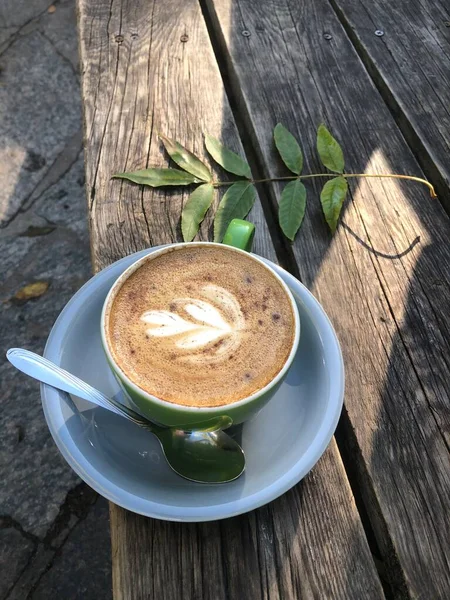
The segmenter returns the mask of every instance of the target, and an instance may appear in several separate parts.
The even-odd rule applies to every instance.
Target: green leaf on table
[[[283,232],[287,238],[293,241],[297,232],[300,227],[304,217],[306,205],[306,189],[301,181],[295,180],[286,185],[281,195],[278,212],[280,225]]]
[[[343,203],[347,193],[348,187],[347,180],[343,177],[335,177],[325,183],[320,196],[323,211],[327,222],[332,232],[335,232]]]
[[[115,174],[111,178],[119,178],[126,179],[138,184],[154,187],[188,185],[195,183],[201,183],[201,181],[192,174],[177,169],[167,168],[150,168],[142,170]]]
[[[203,220],[207,211],[211,205],[213,200],[214,188],[212,184],[204,184],[197,187],[192,193],[188,199],[182,211],[181,224],[183,239],[186,243],[192,241],[198,231],[200,224]]]
[[[229,149],[224,146],[215,138],[205,133],[205,143],[207,150],[214,160],[227,171],[236,175],[245,177],[251,179],[252,176],[250,168],[246,161]]]
[[[295,174],[300,175],[303,165],[303,157],[301,148],[295,138],[282,124],[278,123],[274,130],[274,140],[281,157],[287,168]]]
[[[345,164],[342,150],[339,144],[334,137],[333,137],[324,124],[321,124],[318,129],[317,136],[317,149],[321,160],[325,167],[334,172],[343,173]]]
[[[214,222],[214,242],[221,242],[229,224],[234,219],[244,219],[252,208],[256,198],[256,190],[253,184],[247,181],[240,181],[233,184],[224,195],[217,210]]]
[[[203,181],[210,181],[212,178],[212,174],[206,165],[197,157],[176,141],[169,138],[159,133],[159,136],[163,143],[168,153],[174,162],[183,169]]]

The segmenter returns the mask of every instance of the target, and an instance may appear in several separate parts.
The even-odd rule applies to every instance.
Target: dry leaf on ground
[[[45,226],[41,227],[37,226],[29,226],[26,231],[22,232],[24,233],[19,234],[20,237],[35,237],[40,236],[47,235],[54,231],[57,227],[53,226],[48,225],[50,226]]]
[[[30,283],[18,290],[11,300],[15,302],[20,304],[39,297],[43,295],[48,289],[51,284],[47,281],[37,281]]]

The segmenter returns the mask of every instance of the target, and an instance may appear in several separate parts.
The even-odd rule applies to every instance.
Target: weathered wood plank
[[[155,192],[109,179],[111,172],[164,163],[154,134],[161,129],[203,155],[201,131],[206,129],[239,151],[241,146],[200,10],[196,0],[156,2],[134,1],[79,0],[80,43],[85,113],[86,182],[90,209],[93,261],[97,270],[123,255],[149,245],[180,239],[179,214],[185,196],[177,190],[173,193]],[[205,598],[287,599],[329,597],[347,599],[374,599],[384,597],[336,446],[334,441],[311,475],[291,493],[272,505],[253,514],[229,521],[201,525],[171,524],[139,517],[111,505],[114,592],[116,598]],[[270,258],[275,256],[259,202],[251,215],[258,228],[255,251]],[[201,238],[206,239],[210,232],[207,223]]]
[[[351,200],[346,204],[344,222],[332,241],[324,221],[318,200],[320,185],[307,185],[310,191],[306,219],[293,248],[302,279],[320,299],[338,330],[346,362],[347,386],[344,422],[351,462],[356,461],[360,487],[396,593],[418,598],[448,598],[450,594],[449,546],[447,536],[450,510],[449,431],[450,424],[448,370],[450,352],[449,221],[440,204],[420,188],[392,181],[371,179],[352,183]],[[420,175],[420,169],[329,4],[326,0],[254,2],[250,0],[207,0],[213,27],[226,54],[233,88],[267,177],[283,172],[273,148],[272,127],[280,120],[301,140],[308,156],[305,171],[320,172],[321,168],[315,156],[315,129],[321,121],[327,122],[344,147],[348,172],[403,172]]]
[[[167,158],[157,137],[159,131],[179,141],[209,163],[203,144],[202,131],[219,137],[234,150],[243,152],[223,88],[215,89],[209,82],[213,58],[199,10],[195,3],[127,1],[98,2],[80,0],[78,4],[80,14],[83,99],[85,123],[86,181],[94,264],[99,268],[139,249],[181,239],[180,219],[181,209],[191,190],[179,191],[144,189],[119,179],[110,179],[113,173],[155,166],[168,166]],[[275,255],[259,202],[251,213],[258,229],[255,245],[256,252],[273,259]],[[206,219],[199,239],[207,239],[212,221]]]
[[[450,168],[448,158],[450,151],[450,34],[449,23],[450,15],[448,3],[437,0],[400,0],[393,2],[386,0],[330,0],[379,88],[394,112],[408,142],[414,147],[417,158],[435,184],[441,200],[450,212]],[[375,31],[385,33],[380,36],[375,35]]]

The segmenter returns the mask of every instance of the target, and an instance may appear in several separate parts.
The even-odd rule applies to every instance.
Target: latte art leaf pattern
[[[201,350],[213,342],[221,340],[221,343],[215,345],[209,357],[203,356],[202,360],[214,360],[230,353],[238,344],[245,322],[239,303],[233,295],[224,288],[211,284],[203,287],[201,293],[204,299],[194,298],[178,298],[171,303],[175,310],[151,310],[146,312],[141,316],[141,320],[150,325],[146,332],[147,336],[160,337],[174,337],[173,343],[178,349],[193,352]],[[185,311],[187,318],[180,316],[179,311]],[[190,356],[183,357],[189,360]]]

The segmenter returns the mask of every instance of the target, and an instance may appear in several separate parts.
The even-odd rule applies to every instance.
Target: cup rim
[[[300,320],[297,306],[291,290],[278,274],[274,270],[255,254],[235,247],[213,242],[181,242],[165,245],[161,248],[136,260],[118,277],[109,290],[102,307],[100,329],[102,344],[110,365],[133,391],[146,399],[163,407],[168,408],[172,407],[176,410],[182,410],[187,412],[204,414],[215,413],[219,410],[228,410],[240,407],[250,403],[271,390],[284,376],[291,365],[298,348],[300,337]],[[140,387],[130,379],[117,363],[110,350],[106,334],[106,318],[107,312],[118,291],[127,278],[144,263],[170,251],[191,245],[198,246],[214,246],[249,256],[269,271],[274,276],[285,291],[290,301],[294,317],[295,331],[291,350],[283,366],[274,378],[267,384],[249,396],[232,403],[206,407],[189,406],[161,399],[151,394]]]

